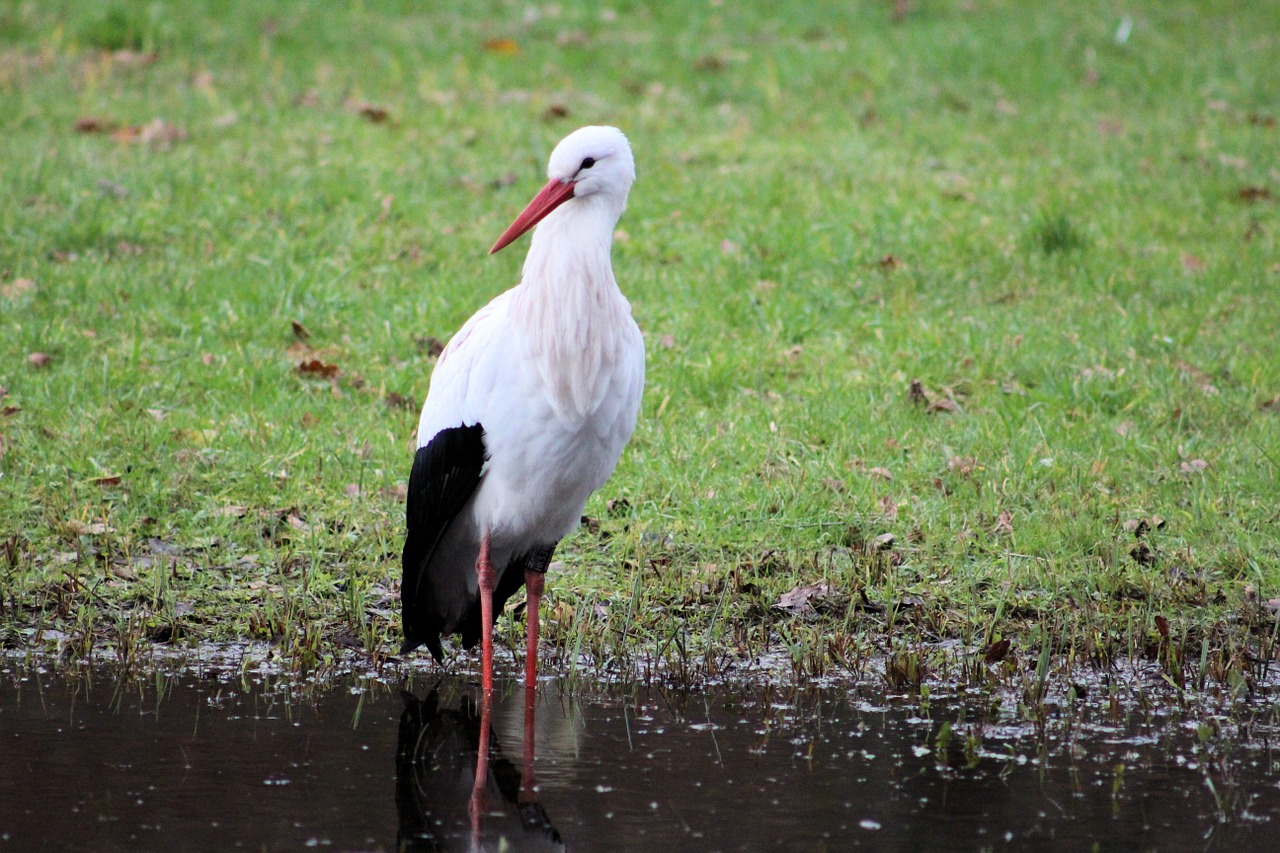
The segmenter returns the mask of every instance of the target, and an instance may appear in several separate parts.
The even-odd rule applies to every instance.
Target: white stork
[[[539,603],[546,571],[558,541],[576,527],[588,496],[607,481],[635,427],[644,381],[644,341],[613,275],[610,257],[613,233],[636,173],[628,139],[616,127],[588,126],[571,133],[551,152],[547,182],[489,251],[494,254],[537,224],[518,285],[495,298],[471,317],[446,345],[434,369],[418,427],[418,446],[409,481],[401,594],[404,632],[403,654],[425,644],[438,662],[442,659],[441,638],[460,633],[464,649],[482,641],[482,683],[486,701],[492,692],[492,629],[504,601],[527,586],[526,691],[536,683]]]

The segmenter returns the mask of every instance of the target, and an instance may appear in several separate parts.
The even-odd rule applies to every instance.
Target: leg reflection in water
[[[405,707],[400,720],[396,766],[396,801],[399,818],[398,846],[399,851],[493,850],[506,849],[564,851],[564,844],[535,794],[533,779],[533,746],[532,715],[526,711],[525,749],[519,769],[506,755],[493,732],[488,701],[478,704],[464,696],[456,708],[442,708],[438,689],[433,689],[424,700],[404,692]]]

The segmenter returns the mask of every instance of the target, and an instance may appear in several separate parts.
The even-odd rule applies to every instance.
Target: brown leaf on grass
[[[301,532],[308,533],[312,531],[312,525],[308,523],[295,511],[289,511],[285,516],[285,522],[292,528]]]
[[[780,596],[774,607],[797,615],[813,612],[813,601],[826,598],[834,594],[831,585],[824,583],[797,586]]]
[[[891,471],[886,468],[877,466],[868,469],[868,473],[872,476],[880,478],[889,481],[893,481],[894,477]]]
[[[398,483],[390,487],[383,487],[379,489],[379,494],[382,498],[402,503],[406,502],[408,488],[406,483]]]
[[[894,534],[890,533],[886,533],[875,536],[872,543],[877,551],[883,552],[892,550],[896,542],[896,538]]]
[[[291,326],[293,334],[297,340],[305,340],[311,337],[310,331],[298,320],[291,320]]]
[[[1157,560],[1157,552],[1145,542],[1140,542],[1129,551],[1130,557],[1136,561],[1139,565],[1150,566],[1155,564]]]
[[[157,117],[147,124],[121,127],[111,132],[111,137],[117,141],[125,143],[135,143],[150,144],[156,147],[167,148],[175,142],[186,140],[189,135],[184,128],[169,123]]]
[[[143,67],[152,64],[158,60],[158,55],[155,51],[146,53],[125,49],[118,49],[111,53],[111,63],[125,67]]]
[[[1153,515],[1148,518],[1136,518],[1126,520],[1122,525],[1122,529],[1133,534],[1136,539],[1141,539],[1147,535],[1150,531],[1165,528],[1167,521],[1158,515]]]
[[[909,399],[912,404],[919,405],[928,405],[929,399],[920,380],[914,379],[910,382],[909,395]]]
[[[968,476],[976,469],[977,465],[976,460],[972,457],[968,457],[954,456],[949,459],[947,463],[948,470],[959,474],[963,476]]]
[[[893,520],[897,518],[899,513],[897,502],[895,499],[889,496],[884,496],[879,501],[879,508],[882,515],[889,520]]]
[[[1169,625],[1167,620],[1163,615],[1156,614],[1154,618],[1155,625],[1161,637],[1168,640],[1169,634]]]
[[[520,53],[520,48],[518,44],[514,39],[505,37],[496,37],[488,39],[484,42],[484,49],[488,52],[503,55],[516,55]]]
[[[1261,402],[1258,407],[1260,411],[1269,412],[1280,411],[1280,396],[1276,396]]]
[[[92,483],[101,487],[114,486],[121,485],[122,479],[120,475],[109,475],[91,479]]]
[[[822,480],[824,486],[833,492],[840,494],[846,490],[846,485],[842,480],[832,477],[827,477]]]
[[[1274,128],[1278,125],[1275,117],[1256,113],[1249,113],[1248,120],[1252,125],[1268,128]]]
[[[377,124],[387,123],[391,116],[389,109],[385,107],[365,102],[361,102],[350,105],[351,110],[372,123]]]
[[[298,372],[305,375],[314,376],[330,379],[337,377],[340,371],[337,365],[325,363],[318,359],[303,360],[297,367]]]
[[[1189,272],[1199,272],[1204,270],[1206,266],[1205,262],[1199,257],[1190,253],[1185,253],[1182,257],[1182,263],[1185,270]]]
[[[948,397],[941,397],[929,404],[925,411],[931,413],[952,413],[960,411],[959,404],[954,400]]]
[[[1003,638],[994,642],[987,646],[983,653],[983,658],[985,663],[990,664],[998,663],[1004,660],[1007,656],[1011,647],[1011,639],[1007,638]]]
[[[35,352],[28,355],[27,361],[33,368],[40,369],[47,367],[51,363],[52,358],[49,354],[41,352]]]
[[[417,408],[415,400],[397,392],[391,391],[385,395],[384,401],[388,408],[408,410],[412,410]]]
[[[878,265],[884,270],[888,271],[896,269],[902,265],[901,260],[892,254],[885,254],[879,258]]]
[[[0,416],[9,417],[21,412],[22,410],[21,406],[12,405],[8,405],[0,409]]]
[[[113,121],[96,117],[83,116],[77,119],[74,124],[74,128],[77,132],[86,134],[95,133],[112,133],[117,129],[118,125]]]
[[[424,352],[433,358],[440,355],[444,350],[444,346],[440,339],[432,336],[423,337],[413,337],[413,346],[417,346],[417,351]]]
[[[13,300],[21,295],[34,289],[35,285],[34,280],[23,278],[16,278],[10,282],[0,286],[0,297],[9,300]]]
[[[1189,475],[1197,475],[1203,472],[1207,469],[1209,463],[1202,459],[1194,459],[1183,461],[1180,466],[1182,473]]]
[[[248,508],[243,505],[226,505],[215,510],[213,514],[216,516],[225,517],[242,518],[247,514]]]
[[[996,522],[991,531],[997,535],[1010,535],[1014,532],[1012,523],[1013,517],[1011,512],[1007,510],[1002,510],[999,514]]]
[[[1253,203],[1272,200],[1273,196],[1268,188],[1261,186],[1248,185],[1240,188],[1237,193],[1238,197],[1243,201],[1247,203]]]
[[[558,103],[553,103],[544,110],[541,117],[543,121],[552,121],[569,116],[569,110],[565,105]]]

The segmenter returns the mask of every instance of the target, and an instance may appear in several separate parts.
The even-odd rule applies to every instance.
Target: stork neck
[[[544,288],[616,286],[611,267],[610,256],[614,228],[621,213],[604,193],[569,201],[551,213],[535,229],[522,271],[522,284],[532,288]]]

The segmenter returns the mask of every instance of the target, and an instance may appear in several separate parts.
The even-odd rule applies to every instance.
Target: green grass
[[[1275,652],[1267,600],[1280,594],[1277,477],[1280,460],[1280,249],[1277,245],[1280,20],[1266,3],[1136,2],[1130,38],[1119,44],[1113,3],[920,2],[899,22],[888,4],[610,4],[484,4],[465,14],[409,3],[0,3],[0,130],[4,139],[0,256],[0,637],[11,647],[125,659],[151,644],[274,638],[303,667],[358,646],[379,661],[396,645],[402,484],[432,361],[427,338],[445,339],[481,304],[516,281],[524,244],[488,259],[485,250],[537,186],[553,143],[582,123],[617,123],[632,137],[639,171],[614,263],[648,343],[648,385],[639,428],[615,476],[587,508],[600,524],[563,544],[543,619],[564,668],[665,669],[692,679],[779,652],[799,677],[881,668],[891,682],[1023,672],[1149,657],[1176,684],[1257,678]],[[790,614],[772,606],[791,588],[829,583],[811,613]],[[1004,662],[973,655],[1001,637],[1014,641]],[[341,370],[334,378],[298,372],[312,357]],[[1160,516],[1140,540],[1125,523]],[[82,118],[123,133],[76,132]]]

